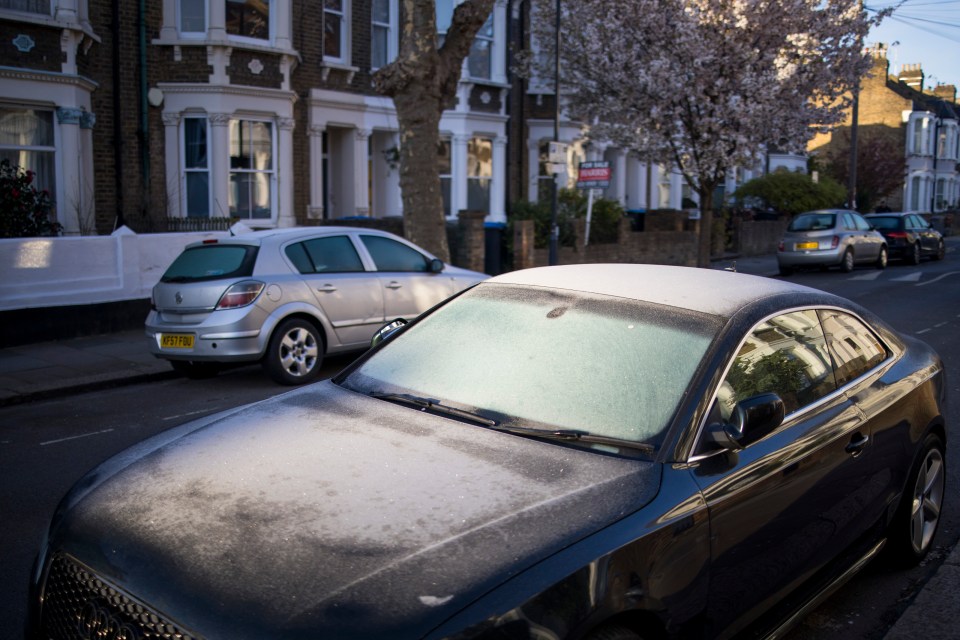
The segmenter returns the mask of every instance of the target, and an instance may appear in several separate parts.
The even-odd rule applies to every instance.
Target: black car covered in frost
[[[938,356],[920,341],[898,335],[866,310],[835,296],[780,281],[718,271],[642,265],[584,265],[518,271],[485,281],[391,333],[336,378],[175,428],[114,457],[81,479],[58,508],[36,564],[31,591],[30,636],[42,638],[290,638],[553,638],[720,637],[771,632],[816,602],[882,549],[906,564],[926,555],[939,520],[944,484],[944,372]]]

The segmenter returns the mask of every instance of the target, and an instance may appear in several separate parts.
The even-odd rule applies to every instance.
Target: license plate
[[[796,244],[796,249],[801,250],[818,249],[819,243],[814,241],[815,242],[801,242]]]
[[[160,345],[162,348],[185,349],[192,349],[194,346],[194,336],[191,334],[162,334],[160,340]]]

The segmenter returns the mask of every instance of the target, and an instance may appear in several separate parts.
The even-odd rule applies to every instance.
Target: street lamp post
[[[561,0],[556,0],[555,9],[555,73],[554,77],[555,83],[554,138],[554,143],[559,143],[560,99],[560,52],[561,35],[560,31],[561,21],[560,11],[561,7]],[[558,240],[559,236],[558,219],[559,197],[559,174],[554,172],[553,191],[551,207],[551,219],[549,243],[548,265],[558,265]]]

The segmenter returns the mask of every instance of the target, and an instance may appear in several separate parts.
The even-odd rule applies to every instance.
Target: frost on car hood
[[[320,628],[331,637],[420,635],[518,571],[647,503],[660,476],[656,465],[499,433],[358,395],[326,382],[248,407],[163,446],[103,482],[68,513],[54,543],[139,600],[202,635],[222,637],[314,637]]]

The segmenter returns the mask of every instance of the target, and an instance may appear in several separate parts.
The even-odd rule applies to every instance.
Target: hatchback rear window
[[[873,225],[876,230],[896,230],[902,227],[901,222],[903,218],[895,217],[870,217],[868,222]]]
[[[177,257],[161,278],[161,282],[187,282],[225,278],[246,277],[251,276],[257,252],[257,247],[241,245],[221,245],[213,244],[188,248]]]
[[[829,213],[821,214],[803,214],[794,219],[788,227],[788,231],[810,231],[831,229],[835,227],[836,218],[835,214]]]

